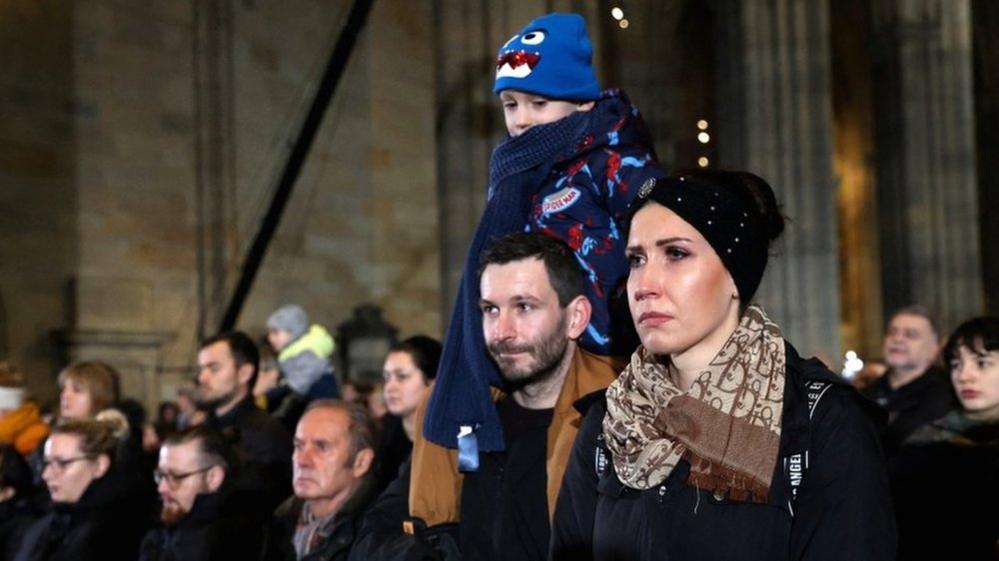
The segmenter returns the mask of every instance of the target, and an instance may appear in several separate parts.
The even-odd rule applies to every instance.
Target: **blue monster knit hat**
[[[544,96],[553,99],[572,101],[591,101],[600,97],[600,89],[592,65],[592,45],[587,33],[584,19],[578,14],[552,13],[532,21],[503,45],[498,52],[494,93],[499,94],[502,90],[511,89]]]

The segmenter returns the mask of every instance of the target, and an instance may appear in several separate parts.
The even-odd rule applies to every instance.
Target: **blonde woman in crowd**
[[[120,439],[127,431],[127,424],[121,414],[111,413],[92,419],[64,419],[55,426],[44,448],[44,465],[42,476],[52,500],[51,510],[26,531],[15,561],[99,560],[134,560],[137,554],[139,541],[146,529],[149,505],[136,490],[141,475],[131,470],[115,469]]]

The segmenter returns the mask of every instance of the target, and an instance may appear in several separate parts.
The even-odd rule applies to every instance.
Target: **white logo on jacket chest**
[[[543,201],[542,206],[542,210],[544,214],[550,214],[563,211],[571,206],[581,198],[581,192],[577,189],[568,187],[546,197]]]

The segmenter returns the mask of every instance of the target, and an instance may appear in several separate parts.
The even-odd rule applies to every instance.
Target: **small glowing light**
[[[629,25],[629,21],[626,19],[622,19],[619,21],[619,25],[621,29],[627,29]]]
[[[697,121],[697,128],[701,130],[707,130],[709,125],[709,124],[706,120],[702,119]]]
[[[611,13],[612,17],[616,20],[622,20],[624,16],[624,14],[623,10],[619,7],[614,7],[611,11]]]
[[[710,163],[708,158],[703,156],[698,158],[698,165],[703,168],[703,167],[707,167]]]
[[[705,144],[709,142],[710,140],[710,135],[706,132],[700,132],[697,136],[698,141]]]
[[[864,362],[859,357],[855,351],[849,350],[845,355],[845,359],[843,368],[841,374],[845,379],[850,380],[854,379],[864,366]]]

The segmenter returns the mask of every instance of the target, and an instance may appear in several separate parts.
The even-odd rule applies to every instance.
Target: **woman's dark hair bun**
[[[696,182],[708,186],[721,189],[742,201],[755,215],[761,226],[762,233],[766,236],[769,243],[775,241],[784,231],[786,219],[782,214],[772,188],[764,179],[750,172],[700,169],[675,171],[673,177]]]
[[[738,177],[738,179],[757,212],[765,233],[771,243],[783,233],[786,221],[780,210],[776,197],[770,185],[757,175],[747,172],[729,172]]]

